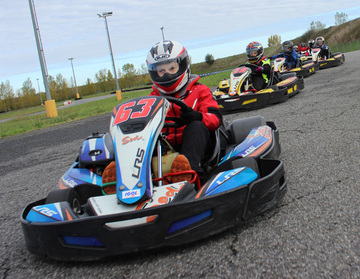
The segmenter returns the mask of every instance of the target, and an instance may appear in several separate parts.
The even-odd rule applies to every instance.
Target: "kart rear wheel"
[[[67,201],[70,205],[72,209],[75,214],[80,214],[81,212],[81,205],[79,196],[76,191],[76,190],[72,188],[70,189],[56,190],[49,193],[45,201],[46,204],[54,203],[58,202]]]

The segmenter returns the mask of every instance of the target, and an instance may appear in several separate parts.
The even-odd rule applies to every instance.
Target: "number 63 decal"
[[[146,117],[148,116],[152,108],[152,107],[156,100],[155,98],[149,98],[145,99],[141,99],[137,101],[134,101],[126,103],[120,106],[116,113],[115,119],[114,120],[113,125],[116,125],[121,123],[130,119],[134,119]],[[139,111],[133,111],[134,106],[138,106],[136,105],[141,105],[141,110]]]

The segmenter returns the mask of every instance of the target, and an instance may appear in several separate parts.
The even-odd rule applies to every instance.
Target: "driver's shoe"
[[[179,172],[187,170],[191,170],[191,167],[189,162],[185,155],[179,154],[174,160],[172,163],[170,170],[170,174],[171,173]],[[182,181],[188,181],[190,182],[192,178],[192,174],[181,174],[174,176],[170,176],[169,178],[172,184],[173,183],[174,183]]]
[[[115,161],[112,161],[104,170],[102,174],[102,182],[103,184],[116,181],[116,165]]]

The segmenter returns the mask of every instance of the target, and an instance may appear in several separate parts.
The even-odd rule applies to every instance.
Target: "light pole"
[[[47,101],[45,101],[45,105],[48,118],[49,117],[57,117],[58,115],[55,101],[51,97],[50,91],[48,83],[48,75],[45,58],[44,52],[41,40],[40,32],[37,19],[35,10],[35,6],[33,0],[29,0],[29,4],[30,10],[33,26],[36,44],[37,46],[38,54],[41,68],[44,84]]]
[[[70,59],[73,73],[74,81],[76,89],[76,96],[75,100],[81,99],[80,98],[80,96],[78,90],[76,79],[74,68],[73,63],[73,59],[75,58],[68,58],[69,61]]]
[[[38,77],[37,80],[39,91],[40,98],[41,104],[42,106],[43,104],[42,97],[40,88],[39,79]]]
[[[105,25],[108,37],[108,40],[110,52],[111,55],[114,72],[115,80],[116,82],[116,86],[118,91],[120,90],[117,76],[115,64],[111,43],[110,37],[109,30],[107,22],[107,17],[112,15],[112,12],[103,12],[101,16],[101,14],[96,14],[100,17],[98,18],[104,18],[105,20]]]
[[[161,29],[162,33],[163,42],[164,40],[165,42],[164,34],[164,30],[163,32],[164,28],[164,27],[159,28]]]

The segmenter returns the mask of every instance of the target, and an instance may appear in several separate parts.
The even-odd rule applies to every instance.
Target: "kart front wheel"
[[[46,198],[45,203],[47,204],[65,201],[67,201],[70,205],[72,209],[75,214],[80,214],[81,212],[81,205],[79,196],[76,191],[75,189],[71,188],[69,189],[56,190],[51,192],[50,192]]]

